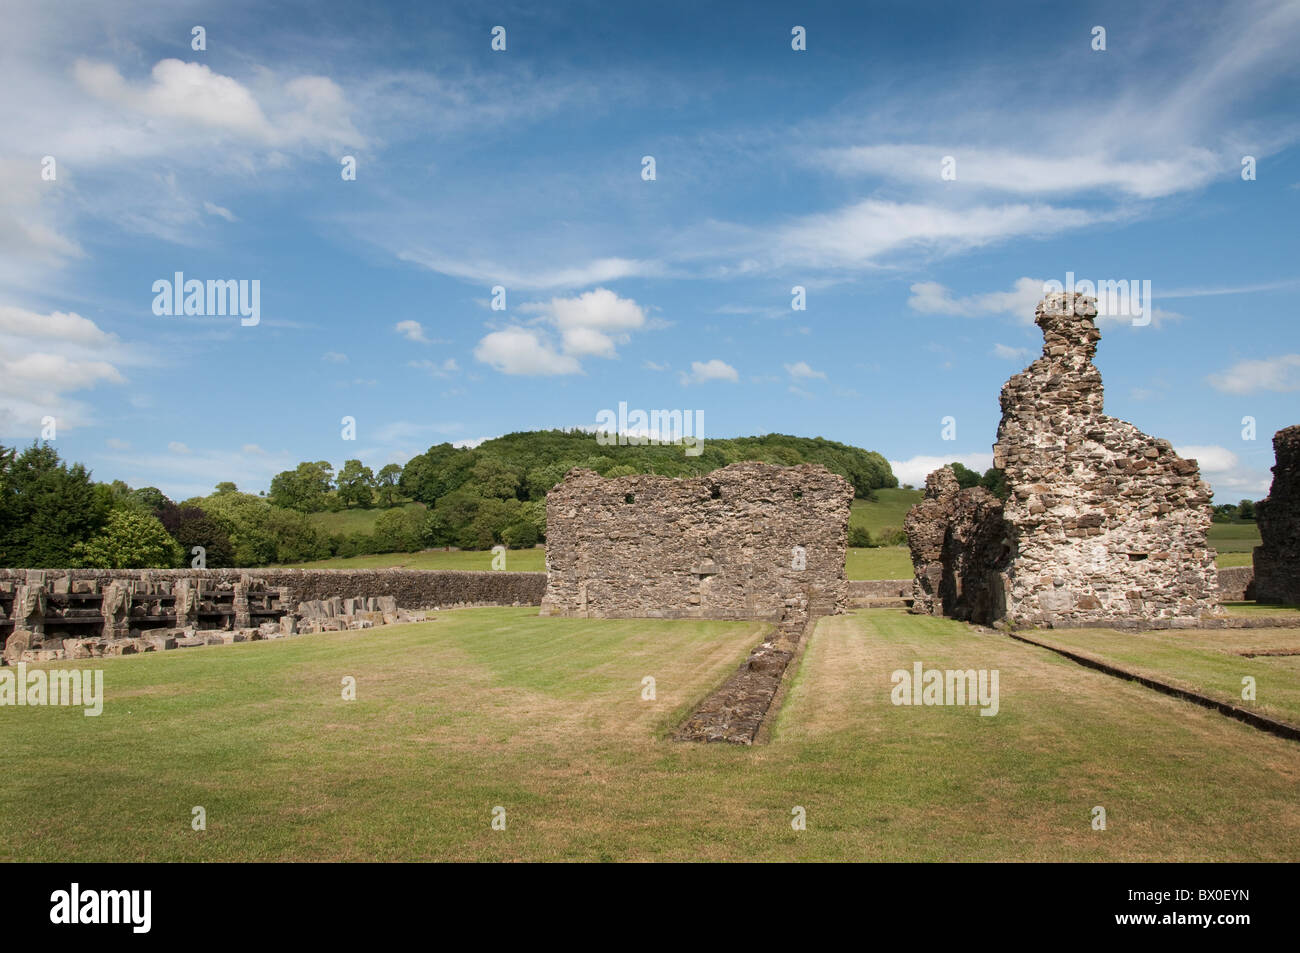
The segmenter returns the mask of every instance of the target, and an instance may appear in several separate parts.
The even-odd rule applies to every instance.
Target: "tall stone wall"
[[[730,619],[757,618],[791,622],[842,610],[846,600],[845,565],[848,520],[854,490],[849,482],[817,465],[782,467],[760,463],[737,463],[689,480],[642,474],[607,480],[589,470],[575,469],[549,493],[547,505],[547,591],[542,603],[542,614],[601,617],[692,617]]]
[[[1257,506],[1257,520],[1262,544],[1254,549],[1255,599],[1261,602],[1300,604],[1300,426],[1292,426],[1276,432],[1273,439],[1275,463],[1269,496]]]
[[[952,573],[964,592],[974,579],[979,595],[953,601],[956,614],[982,623],[1001,619],[1016,625],[1157,627],[1190,626],[1217,612],[1217,579],[1209,540],[1211,488],[1200,479],[1196,461],[1179,458],[1167,441],[1151,438],[1127,422],[1103,414],[1102,376],[1092,362],[1099,339],[1094,298],[1054,293],[1038,304],[1035,321],[1044,333],[1043,356],[1004,384],[994,465],[1004,471],[1011,496],[1000,509],[1001,541],[991,540],[998,523],[987,500],[952,498],[940,487],[934,505],[952,510],[942,533],[917,516],[913,554],[921,597],[913,611],[947,611],[950,605],[941,585],[944,572]],[[935,534],[952,541],[946,556]]]
[[[910,510],[904,525],[915,570],[912,588],[913,612],[984,622],[1001,617],[1005,614],[1005,577],[1010,555],[1006,540],[1002,501],[981,487],[961,489],[951,467],[943,467],[927,476],[924,499]]]

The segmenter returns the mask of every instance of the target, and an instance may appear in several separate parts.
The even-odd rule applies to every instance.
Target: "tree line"
[[[305,462],[274,476],[266,493],[243,493],[231,482],[218,483],[211,494],[176,502],[154,487],[133,488],[121,481],[98,483],[82,463],[65,463],[50,444],[35,444],[23,450],[0,447],[0,567],[164,568],[193,565],[199,546],[207,568],[247,567],[386,552],[409,552],[438,545],[483,550],[499,544],[526,549],[545,539],[545,495],[573,467],[587,467],[608,478],[647,472],[676,477],[699,475],[734,462],[753,460],[783,465],[818,463],[850,480],[858,497],[870,499],[875,489],[898,486],[888,463],[880,454],[833,441],[776,434],[708,441],[699,456],[686,456],[681,446],[601,446],[591,432],[553,430],[514,433],[468,448],[437,444],[403,465],[389,464],[376,471],[350,459],[337,472],[328,461]],[[328,532],[319,513],[381,509],[369,531]]]

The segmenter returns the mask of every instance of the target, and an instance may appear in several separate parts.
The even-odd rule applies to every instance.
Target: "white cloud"
[[[681,371],[680,378],[681,382],[684,386],[690,383],[704,383],[710,381],[719,380],[737,382],[739,378],[735,368],[719,359],[714,358],[706,362],[692,361],[690,374]]]
[[[523,270],[487,259],[466,260],[419,249],[409,249],[397,253],[399,260],[410,262],[432,271],[478,283],[501,284],[511,288],[532,289],[559,289],[611,282],[632,277],[651,277],[662,273],[662,267],[654,262],[620,258],[598,258],[578,266],[542,267]]]
[[[1203,478],[1212,485],[1217,502],[1234,501],[1247,497],[1258,499],[1268,494],[1272,475],[1266,470],[1255,468],[1242,462],[1236,453],[1218,445],[1184,445],[1173,448],[1181,457],[1197,460]]]
[[[1287,354],[1265,359],[1239,361],[1226,370],[1209,375],[1208,380],[1215,389],[1225,393],[1246,394],[1261,390],[1288,392],[1300,390],[1300,354]]]
[[[1020,277],[1010,291],[976,294],[955,298],[947,287],[937,282],[924,282],[913,284],[910,289],[911,293],[907,303],[910,308],[921,313],[972,316],[1008,316],[1024,323],[1032,323],[1036,307],[1044,293],[1044,279]]]
[[[998,343],[994,343],[993,354],[1000,358],[1008,360],[1024,360],[1030,353],[1028,349],[1023,347],[1012,347]]]
[[[1233,470],[1239,466],[1239,460],[1236,454],[1220,446],[1214,445],[1187,445],[1174,447],[1175,451],[1180,457],[1196,459],[1202,473],[1221,473]]]
[[[54,417],[59,430],[71,429],[87,424],[94,418],[90,407],[66,395],[106,384],[123,384],[127,381],[117,366],[124,352],[116,336],[102,330],[92,321],[74,313],[54,312],[45,315],[12,306],[0,307],[0,436],[31,436],[40,430],[43,417]]]
[[[322,360],[331,363],[346,363],[348,359],[347,355],[340,352],[330,351],[322,355]]]
[[[937,182],[942,158],[951,155],[956,161],[956,183],[963,188],[985,189],[1025,195],[1078,193],[1099,190],[1123,193],[1141,198],[1155,198],[1205,185],[1227,168],[1225,157],[1203,148],[1180,146],[1172,156],[1129,161],[1104,152],[1056,152],[1044,154],[952,146],[942,147],[914,144],[895,144],[833,149],[821,153],[820,160],[838,173],[876,175],[892,180],[927,185]]]
[[[560,333],[563,352],[577,357],[592,356],[607,358],[617,357],[617,346],[630,340],[630,333],[646,326],[645,310],[632,299],[622,298],[607,288],[597,288],[574,297],[564,298],[552,298],[548,304],[525,306],[531,310],[541,310]]]
[[[139,137],[142,127],[159,140],[166,139],[170,127],[194,127],[276,149],[310,146],[324,148],[364,145],[364,139],[351,124],[349,107],[338,85],[324,76],[301,76],[274,85],[278,92],[267,95],[268,105],[265,109],[250,89],[234,78],[214,72],[207,65],[168,58],[155,63],[148,81],[131,84],[113,64],[80,58],[73,64],[73,77],[84,93],[146,119],[144,123],[123,121],[121,132]]]
[[[590,356],[605,358],[614,358],[618,356],[614,339],[605,333],[593,328],[575,327],[562,330],[562,348],[565,353],[579,357]]]
[[[918,312],[972,317],[987,316],[1006,316],[1025,324],[1033,324],[1036,307],[1045,294],[1045,280],[1021,276],[1011,290],[973,294],[958,298],[945,286],[936,282],[922,282],[911,285],[908,306]],[[1097,323],[1131,324],[1133,316],[1125,294],[1115,300],[1121,311],[1115,315],[1107,314],[1109,295],[1096,294],[1098,309]],[[1167,321],[1183,319],[1183,315],[1153,306],[1142,285],[1136,285],[1133,295],[1149,313],[1151,326],[1158,327]],[[1087,279],[1095,289],[1102,279]],[[1010,357],[998,351],[1000,357]],[[1080,275],[1075,281],[1084,280]]]
[[[0,306],[0,335],[10,335],[36,341],[59,341],[98,347],[115,342],[115,337],[99,328],[94,322],[75,313],[53,312],[49,314],[42,314],[11,306]]]
[[[645,322],[645,312],[634,300],[621,298],[607,288],[598,288],[571,298],[552,298],[550,304],[550,310],[553,316],[555,325],[563,331],[570,328],[593,328],[612,331],[631,331],[641,328]]]
[[[887,253],[904,250],[950,253],[972,249],[1014,237],[1043,236],[1094,223],[1105,218],[1099,213],[1040,204],[957,207],[946,205],[868,199],[838,210],[807,216],[775,232],[770,254],[779,262],[828,269],[855,269],[873,265]]]
[[[476,359],[491,366],[499,372],[512,375],[549,376],[582,373],[581,363],[575,357],[560,353],[535,330],[519,327],[514,327],[487,334],[474,349]]]
[[[792,364],[783,364],[785,369],[793,379],[827,379],[827,375],[824,372],[815,370],[805,361],[801,360]]]
[[[426,370],[435,377],[444,378],[449,377],[460,369],[454,358],[448,358],[443,361],[420,360],[407,362],[409,366]]]
[[[1288,289],[1300,284],[1300,279],[1287,279],[1277,281],[1234,286],[1223,286],[1184,288],[1176,288],[1171,290],[1161,289],[1161,298],[1180,298],[1247,294]]]
[[[633,300],[621,297],[606,288],[598,288],[573,297],[556,297],[547,302],[526,302],[518,308],[519,312],[539,315],[539,320],[551,326],[559,336],[558,348],[547,333],[540,329],[516,327],[494,332],[483,338],[475,352],[477,358],[506,373],[525,374],[565,374],[581,372],[580,359],[584,357],[618,358],[617,347],[630,341],[631,333],[647,326],[645,310]],[[519,352],[532,352],[531,358]]]
[[[395,330],[412,342],[421,343],[433,343],[425,335],[422,325],[418,321],[412,320],[405,320],[395,323]]]
[[[203,203],[204,210],[208,213],[222,218],[229,222],[234,222],[238,221],[237,217],[228,209],[205,200]]]
[[[901,484],[910,484],[918,488],[922,488],[929,473],[953,462],[957,462],[981,474],[993,465],[993,453],[968,453],[943,456],[917,456],[901,461],[890,460],[890,466]]]
[[[660,364],[650,360],[645,360],[642,366],[645,369],[657,372],[662,372],[669,369],[670,365],[667,363]]]

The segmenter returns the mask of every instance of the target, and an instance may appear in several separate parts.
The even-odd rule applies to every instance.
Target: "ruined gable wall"
[[[1300,603],[1300,425],[1279,430],[1274,436],[1275,463],[1269,497],[1257,506],[1257,521],[1261,536],[1261,545],[1254,549],[1255,597],[1260,602]]]
[[[841,610],[846,599],[845,564],[848,519],[854,490],[849,482],[817,465],[783,467],[759,463],[736,463],[698,478],[678,479],[653,475],[637,475],[607,480],[589,470],[575,469],[547,495],[547,591],[542,604],[542,614],[602,617],[693,617],[730,619],[757,618],[785,621]],[[795,546],[803,547],[806,568],[796,570]]]
[[[1156,621],[1189,626],[1215,610],[1217,589],[1213,550],[1207,542],[1211,489],[1200,479],[1196,462],[1179,458],[1167,441],[1150,438],[1129,423],[1104,415],[1101,375],[1091,361],[1101,335],[1095,324],[1095,300],[1080,295],[1049,294],[1037,307],[1036,322],[1044,332],[1044,355],[1004,385],[1001,396],[1003,415],[995,448],[995,466],[1005,470],[1011,493],[1003,511],[1013,556],[1008,575],[1007,619],[1013,623],[1042,625],[1131,624]]]

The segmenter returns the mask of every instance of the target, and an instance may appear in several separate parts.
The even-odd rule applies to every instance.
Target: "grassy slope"
[[[309,519],[316,527],[329,534],[340,534],[347,535],[357,533],[369,534],[373,532],[375,521],[388,509],[376,506],[369,508],[357,508],[341,510],[337,512],[322,512],[309,515]],[[397,508],[424,510],[424,504],[416,502],[409,502]]]
[[[853,500],[850,525],[864,527],[874,536],[884,528],[902,529],[908,510],[923,497],[923,493],[918,490],[890,489],[881,489],[876,491],[877,501]]]
[[[681,745],[664,739],[664,730],[736,665],[761,632],[751,623],[539,619],[527,608],[447,612],[431,623],[96,661],[106,672],[108,703],[98,720],[64,709],[0,709],[7,741],[0,749],[0,859],[61,860],[607,859],[856,860],[1291,860],[1300,854],[1300,747],[1200,709],[1067,662],[1048,652],[944,620],[880,611],[824,619],[813,637],[769,746]],[[999,669],[1001,713],[988,719],[972,708],[893,707],[888,673],[920,659],[929,667]],[[208,809],[208,831],[189,829],[193,805]],[[490,811],[498,804],[507,810],[507,831],[490,830]],[[340,678],[357,677],[358,700],[340,700]],[[1109,830],[1090,829],[1092,806],[1107,807]],[[641,678],[656,677],[658,700],[640,701]],[[807,810],[807,831],[789,827],[795,804]]]

